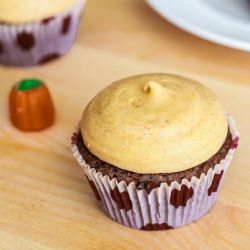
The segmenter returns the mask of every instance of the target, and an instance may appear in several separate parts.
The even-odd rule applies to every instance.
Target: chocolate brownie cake
[[[125,181],[128,186],[133,181],[138,189],[145,189],[148,193],[154,188],[165,182],[169,184],[174,181],[181,183],[182,179],[187,179],[189,182],[194,175],[199,178],[202,173],[206,174],[209,169],[212,168],[223,159],[224,159],[233,142],[232,137],[230,131],[228,131],[227,136],[224,143],[218,152],[205,162],[194,167],[181,172],[182,173],[170,173],[148,174],[141,174],[121,169],[103,161],[99,159],[90,152],[85,145],[82,135],[80,130],[75,141],[79,151],[83,158],[90,167],[95,168],[97,172],[101,172],[103,176],[107,175],[110,179],[115,178],[119,181]]]

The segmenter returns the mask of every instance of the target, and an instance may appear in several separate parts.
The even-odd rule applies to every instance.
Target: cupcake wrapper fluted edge
[[[217,195],[238,144],[239,138],[239,134],[236,128],[234,119],[228,115],[229,128],[232,135],[232,144],[225,158],[208,171],[205,175],[204,173],[198,178],[194,175],[191,180],[183,179],[181,183],[174,181],[169,185],[162,183],[159,187],[154,189],[148,194],[145,189],[139,190],[136,188],[135,183],[126,184],[125,181],[118,182],[116,178],[111,179],[92,168],[85,162],[78,150],[75,140],[79,128],[78,127],[72,138],[72,150],[74,155],[81,167],[85,172],[88,180],[97,197],[106,213],[114,220],[128,227],[146,230],[157,230],[177,228],[188,224],[200,218],[212,207],[216,200]]]
[[[69,51],[74,43],[77,33],[81,15],[86,0],[76,0],[75,4],[69,9],[58,15],[49,17],[45,19],[33,22],[19,23],[14,24],[10,23],[0,22],[0,64],[11,66],[19,66],[21,67],[38,65],[45,63],[62,56]]]

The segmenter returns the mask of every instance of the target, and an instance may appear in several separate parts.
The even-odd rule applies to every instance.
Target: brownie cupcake
[[[0,0],[0,64],[16,66],[31,66],[45,63],[61,56],[68,52],[74,43],[78,28],[81,14],[85,1],[86,0],[45,0],[41,1],[27,0],[18,1],[20,0]]]
[[[156,230],[176,228],[190,223],[200,218],[211,208],[215,201],[222,181],[238,144],[239,137],[233,118],[227,115],[213,93],[204,86],[196,81],[184,77],[167,74],[146,74],[123,79],[112,84],[99,93],[88,105],[85,109],[80,124],[72,138],[72,149],[76,158],[83,169],[92,188],[106,213],[114,220],[128,227],[146,230]]]

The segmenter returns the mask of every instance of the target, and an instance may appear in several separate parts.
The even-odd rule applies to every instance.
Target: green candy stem
[[[21,81],[16,85],[16,89],[19,91],[27,91],[32,89],[37,88],[43,85],[43,82],[37,79],[25,79]]]

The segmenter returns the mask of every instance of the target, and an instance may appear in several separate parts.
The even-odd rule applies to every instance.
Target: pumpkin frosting
[[[218,151],[226,138],[228,127],[227,120],[223,109],[216,97],[208,88],[196,81],[180,76],[165,74],[146,74],[123,79],[112,84],[99,93],[88,105],[83,113],[81,124],[81,130],[85,144],[90,152],[102,160],[122,169],[138,173],[167,173],[183,171],[206,161]]]
[[[26,22],[39,20],[53,16],[66,10],[73,5],[76,0],[0,0],[0,20],[3,21],[12,23],[21,22]]]

